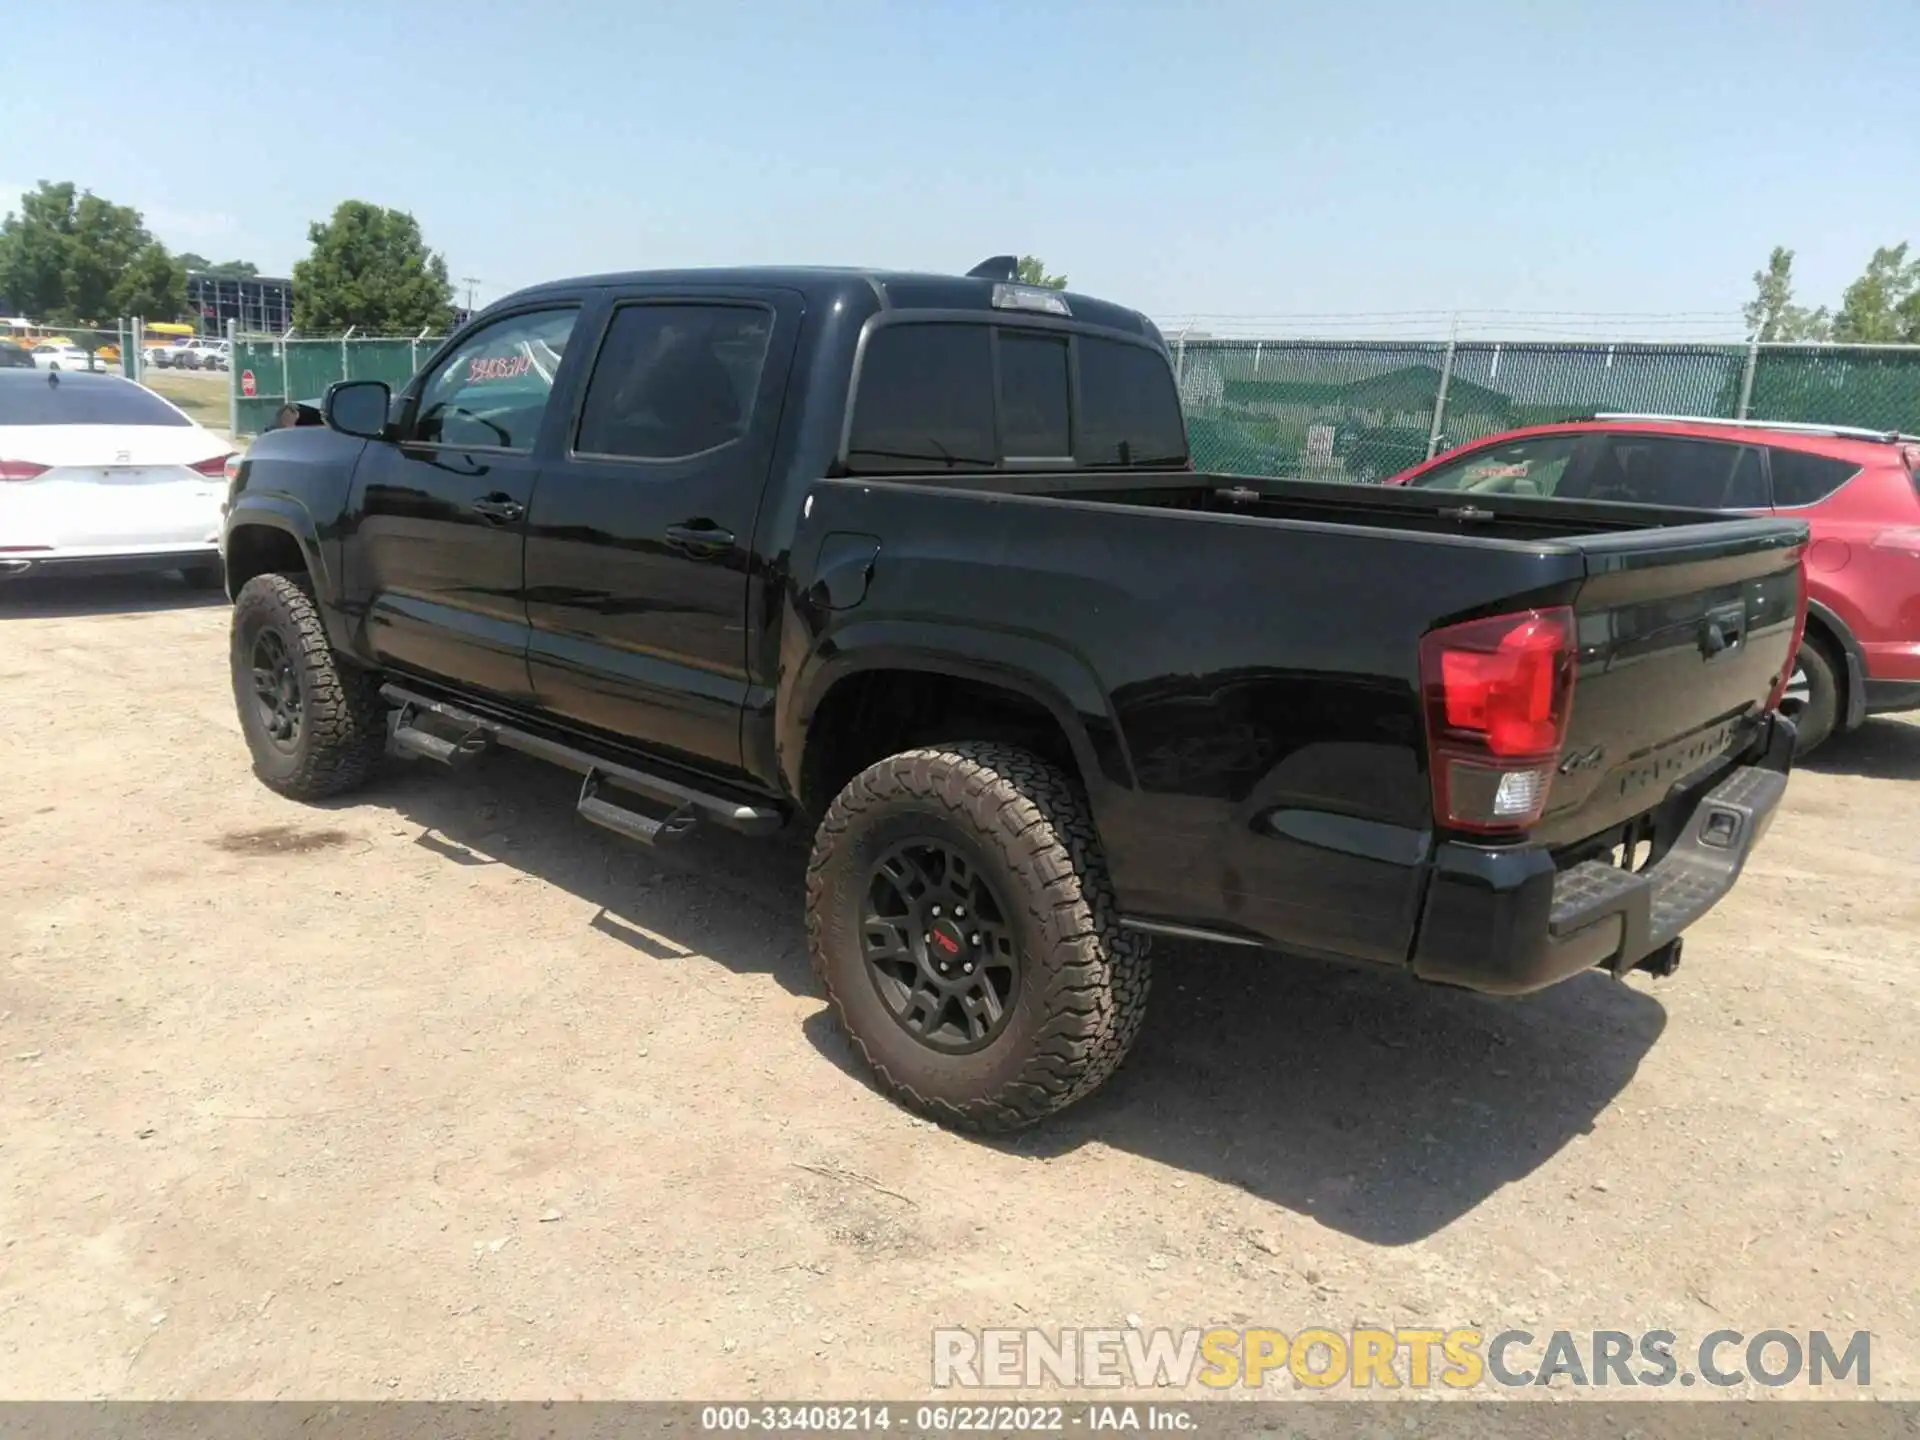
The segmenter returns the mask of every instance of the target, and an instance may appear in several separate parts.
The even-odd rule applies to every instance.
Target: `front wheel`
[[[854,778],[834,800],[816,835],[808,876],[807,925],[812,962],[843,1030],[882,1088],[903,1104],[947,1125],[1004,1132],[1035,1122],[1094,1092],[1122,1062],[1144,1019],[1150,964],[1146,936],[1123,929],[1087,804],[1074,781],[1029,752],[1003,745],[968,741],[909,751],[878,762]]]
[[[269,573],[249,580],[236,597],[231,628],[230,665],[235,701],[257,775],[276,793],[310,802],[346,792],[363,784],[377,768],[385,747],[387,710],[376,677],[342,662],[332,651],[306,578]]]

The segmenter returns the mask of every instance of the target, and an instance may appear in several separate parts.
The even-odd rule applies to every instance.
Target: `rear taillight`
[[[48,471],[48,466],[25,461],[0,459],[0,481],[21,481],[34,479]]]
[[[1420,643],[1420,668],[1436,818],[1442,826],[1485,833],[1515,832],[1534,824],[1543,813],[1571,715],[1576,657],[1574,617],[1570,608],[1556,607],[1471,621],[1430,632]]]
[[[211,478],[224,478],[228,473],[228,461],[234,457],[227,455],[223,455],[209,459],[192,463],[190,468],[204,476]]]

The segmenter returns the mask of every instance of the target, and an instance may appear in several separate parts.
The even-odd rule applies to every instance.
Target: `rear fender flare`
[[[1082,780],[1097,806],[1102,788],[1134,788],[1131,766],[1105,694],[1089,665],[1064,648],[1030,636],[953,626],[931,627],[924,622],[876,621],[849,625],[823,638],[806,660],[791,685],[781,687],[775,715],[776,746],[782,781],[790,794],[800,795],[808,726],[833,687],[854,674],[878,670],[896,670],[950,676],[1011,692],[1041,705],[1059,724],[1071,747]]]

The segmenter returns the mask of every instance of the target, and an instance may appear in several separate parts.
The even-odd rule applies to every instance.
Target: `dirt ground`
[[[579,823],[568,777],[509,757],[462,776],[401,764],[364,796],[321,810],[280,801],[250,776],[227,685],[226,608],[162,579],[0,592],[0,1397],[909,1397],[927,1394],[934,1326],[1271,1325],[1601,1328],[1871,1330],[1874,1391],[1920,1397],[1920,1044],[1920,725],[1876,721],[1796,775],[1785,812],[1733,897],[1690,933],[1685,966],[1668,982],[1590,976],[1525,1001],[1497,1001],[1247,953],[1163,947],[1145,1038],[1110,1089],[1041,1132],[994,1144],[949,1135],[896,1110],[849,1070],[806,966],[799,917],[801,851],[704,838],[665,859]]]

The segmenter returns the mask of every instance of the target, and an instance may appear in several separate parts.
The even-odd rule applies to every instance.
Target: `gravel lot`
[[[804,961],[798,848],[708,837],[661,858],[578,822],[568,777],[508,756],[464,777],[403,765],[353,802],[316,810],[279,800],[250,777],[225,678],[226,610],[162,579],[0,591],[0,947],[0,1397],[909,1397],[926,1393],[936,1325],[1474,1325],[1491,1328],[1872,1329],[1874,1391],[1919,1398],[1920,1014],[1920,725],[1877,721],[1796,776],[1785,813],[1734,896],[1695,930],[1674,980],[1585,978],[1524,1002],[1501,1002],[1238,952],[1163,948],[1147,1034],[1113,1086],[1048,1129],[1000,1144],[954,1137],[894,1109],[849,1070]]]

